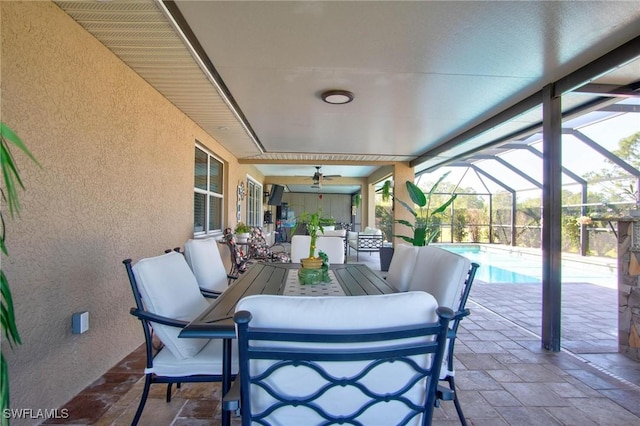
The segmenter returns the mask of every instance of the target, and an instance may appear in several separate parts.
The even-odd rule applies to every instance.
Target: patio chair
[[[448,322],[454,313],[448,308],[438,308],[434,297],[422,291],[373,296],[315,297],[255,295],[243,298],[237,305],[234,320],[237,324],[241,374],[222,405],[229,410],[239,399],[242,425],[259,424],[298,425],[322,424],[405,425],[431,424],[439,371],[444,352]]]
[[[145,382],[141,399],[132,423],[135,426],[140,420],[152,383],[167,383],[166,401],[170,402],[173,383],[201,382],[213,382],[222,381],[222,340],[186,339],[178,338],[179,331],[209,305],[199,290],[198,284],[183,255],[173,251],[163,255],[140,260],[133,267],[131,259],[123,260],[136,303],[136,308],[131,308],[130,313],[141,321],[145,337],[146,357]],[[159,348],[154,345],[154,333],[160,341]],[[235,362],[234,372],[237,372],[237,360]]]
[[[191,239],[186,242],[184,248],[184,254],[187,262],[197,280],[198,284],[203,295],[210,298],[216,298],[226,290],[233,280],[237,279],[238,275],[231,275],[226,273],[226,269],[222,260],[217,241],[211,237],[204,239]]]
[[[393,250],[393,254],[386,277],[387,282],[399,291],[407,291],[414,272],[417,257],[418,247],[405,244],[397,244]]]
[[[289,263],[289,257],[282,246],[282,250],[278,251],[274,250],[273,246],[268,245],[264,231],[261,227],[253,227],[248,240],[248,252],[247,254],[249,259],[254,259],[264,261],[271,261],[285,263]]]
[[[294,235],[291,239],[291,252],[290,257],[292,263],[300,263],[300,259],[309,257],[310,246],[311,242],[311,237],[307,235]]]
[[[223,240],[228,247],[230,252],[231,260],[231,265],[229,275],[237,276],[239,274],[245,272],[249,265],[249,261],[245,254],[242,251],[237,242],[235,235],[230,228],[226,228],[223,234]]]
[[[422,290],[434,296],[438,302],[439,306],[447,307],[455,311],[455,315],[450,324],[446,353],[440,373],[440,380],[448,383],[449,389],[453,391],[453,401],[462,426],[467,424],[455,389],[454,372],[453,364],[455,340],[459,322],[471,312],[465,307],[478,266],[477,262],[472,264],[467,258],[435,246],[423,246],[418,249],[414,271],[408,290],[413,291]]]
[[[318,254],[321,250],[327,254],[330,264],[345,264],[344,240],[340,237],[336,236],[318,236],[316,243],[316,254]]]

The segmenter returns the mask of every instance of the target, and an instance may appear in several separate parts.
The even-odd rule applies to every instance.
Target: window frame
[[[245,216],[246,224],[249,226],[262,226],[263,220],[262,210],[263,206],[263,185],[257,180],[248,175],[247,176],[247,182],[246,187],[247,187],[245,207],[246,211]]]
[[[224,225],[225,215],[224,203],[225,203],[225,174],[226,163],[219,157],[214,154],[204,146],[196,141],[194,148],[194,162],[193,167],[194,179],[193,224],[193,232],[194,236],[201,235],[206,235],[216,233],[222,233]],[[198,188],[196,184],[197,177],[196,172],[196,161],[197,149],[207,155],[206,174],[206,189]],[[195,197],[197,193],[205,196],[205,202],[204,225],[202,230],[196,230],[196,204]],[[210,229],[211,216],[211,197],[215,198],[220,200],[220,219],[219,228]],[[220,169],[220,182],[219,187],[222,192],[211,191],[211,171],[212,161],[218,162]]]

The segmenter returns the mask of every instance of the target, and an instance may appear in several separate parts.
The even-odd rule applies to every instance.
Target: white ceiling
[[[236,2],[176,0],[165,5],[175,14],[169,15],[162,2],[142,0],[130,2],[56,2],[244,162],[259,161],[258,168],[267,176],[312,176],[315,166],[323,165],[323,173],[365,177],[381,165],[396,161],[409,161],[427,152],[628,41],[640,36],[640,1],[613,2],[553,1],[504,2],[492,1],[452,1],[304,2],[240,1]],[[214,80],[184,47],[191,30],[201,47],[205,65],[209,60],[233,99],[225,104],[210,81]],[[640,79],[639,60],[595,81],[623,85]],[[323,104],[318,94],[326,89],[346,89],[356,94],[353,102],[344,106]],[[530,113],[495,131],[497,137],[540,121],[539,113]],[[465,145],[438,153],[438,161],[444,161],[470,148]],[[304,162],[303,172],[289,161]],[[243,126],[240,114],[246,118],[247,128]],[[194,90],[184,90],[187,81]],[[183,19],[174,12],[176,4]]]

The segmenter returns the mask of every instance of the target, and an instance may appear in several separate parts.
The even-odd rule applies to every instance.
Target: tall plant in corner
[[[404,225],[412,229],[413,233],[412,237],[400,235],[394,235],[416,246],[421,246],[428,245],[436,239],[440,232],[440,221],[438,215],[443,212],[456,199],[457,195],[453,194],[450,198],[437,208],[431,209],[431,199],[438,186],[447,176],[450,172],[447,172],[434,184],[428,193],[424,193],[420,188],[411,181],[406,181],[406,187],[413,204],[419,206],[416,211],[412,205],[396,198],[399,203],[413,215],[415,219],[414,223],[404,220],[396,220],[397,223]]]
[[[0,122],[0,163],[2,171],[2,179],[3,185],[0,189],[0,195],[8,207],[8,211],[11,218],[18,217],[20,210],[20,205],[18,195],[18,189],[25,189],[12,154],[10,148],[12,144],[19,149],[38,165],[35,159],[14,131],[3,122]],[[11,348],[21,342],[15,319],[14,308],[8,280],[0,264],[0,290],[1,294],[0,315],[2,334],[1,340],[6,338]],[[8,368],[4,353],[4,346],[0,352],[0,394],[3,412],[10,406]],[[0,209],[0,247],[2,254],[9,255],[5,242],[6,232],[5,219]],[[1,415],[3,425],[9,425],[9,419]]]

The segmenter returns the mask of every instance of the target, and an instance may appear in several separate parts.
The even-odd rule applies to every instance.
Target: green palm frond
[[[14,131],[4,123],[0,121],[0,165],[2,169],[2,181],[3,185],[0,189],[1,199],[7,203],[9,213],[12,218],[19,215],[20,209],[18,190],[25,189],[11,151],[11,145],[15,146],[39,166],[39,164]],[[2,329],[2,333],[9,343],[9,346],[13,349],[14,345],[22,343],[17,328],[13,301],[8,281],[4,271],[0,269],[0,325]],[[9,407],[9,386],[8,367],[4,353],[0,351],[0,401],[2,412]],[[6,223],[0,210],[0,248],[3,254],[8,255],[6,244]],[[2,426],[9,424],[9,418],[1,415],[1,422]]]

